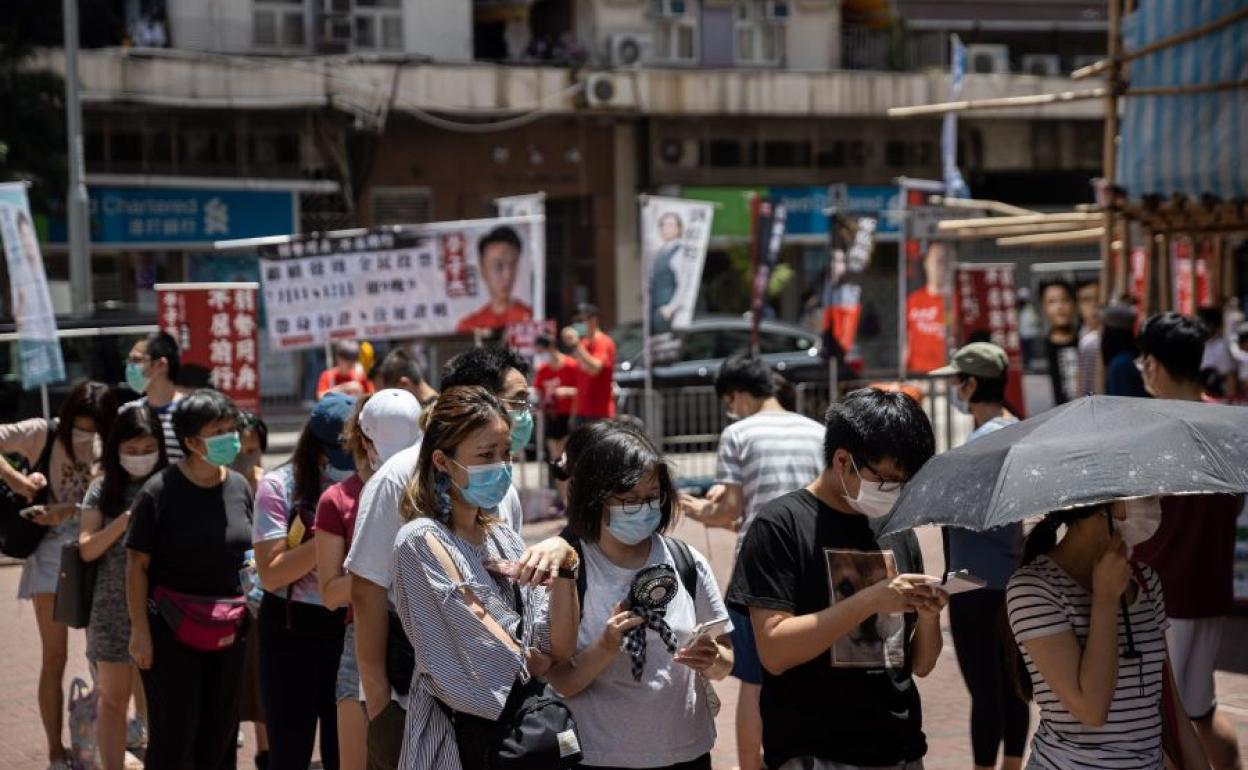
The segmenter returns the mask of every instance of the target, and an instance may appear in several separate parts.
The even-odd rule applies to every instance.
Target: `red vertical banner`
[[[1130,254],[1130,279],[1128,291],[1139,307],[1143,308],[1145,304],[1147,286],[1148,250],[1143,246],[1134,246]]]
[[[1184,315],[1194,315],[1196,309],[1195,300],[1193,253],[1193,245],[1191,239],[1185,236],[1179,236],[1172,239],[1171,244],[1171,257],[1174,280],[1174,302],[1176,311]]]
[[[1212,306],[1214,302],[1211,280],[1211,267],[1217,257],[1215,249],[1216,240],[1207,238],[1200,241],[1196,250],[1196,257],[1194,265],[1194,272],[1196,304],[1198,308]]]
[[[1026,417],[1022,384],[1023,364],[1018,329],[1018,315],[1015,301],[1014,264],[970,264],[960,263],[955,266],[954,308],[960,346],[976,341],[989,341],[1006,351],[1009,361],[1006,397],[1012,411],[1020,418]]]
[[[257,283],[182,283],[156,285],[160,327],[178,340],[183,368],[192,378],[201,380],[230,397],[240,409],[256,412],[259,408],[259,388]]]

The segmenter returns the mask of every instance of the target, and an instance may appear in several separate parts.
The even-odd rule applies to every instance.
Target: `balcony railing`
[[[947,69],[949,61],[948,39],[945,34],[938,32],[911,32],[896,27],[883,29],[846,25],[842,30],[843,67],[851,70],[896,71],[904,72],[931,69]]]

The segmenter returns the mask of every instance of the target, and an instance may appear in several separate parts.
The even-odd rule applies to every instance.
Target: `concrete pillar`
[[[640,191],[638,187],[637,134],[637,123],[621,121],[615,125],[613,146],[614,164],[613,180],[615,215],[615,299],[617,323],[640,319],[642,311],[638,208],[636,197]]]

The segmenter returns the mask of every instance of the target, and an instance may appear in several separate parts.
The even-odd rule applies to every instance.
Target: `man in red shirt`
[[[457,326],[457,333],[465,333],[477,329],[493,329],[532,318],[532,308],[512,296],[523,249],[519,236],[514,229],[508,226],[500,226],[486,234],[478,244],[479,267],[481,279],[489,294],[489,302],[477,311],[461,319]]]
[[[334,367],[324,370],[317,381],[316,396],[318,400],[331,391],[354,397],[370,394],[374,392],[374,388],[360,364],[360,344],[352,340],[342,340],[334,344]]]
[[[906,369],[910,372],[924,374],[944,365],[948,356],[946,345],[945,279],[948,259],[947,246],[941,243],[931,243],[923,260],[926,279],[925,286],[909,295],[906,302],[907,339],[906,344]]]
[[[617,415],[613,384],[614,369],[616,358],[616,347],[614,341],[605,333],[601,331],[597,306],[587,303],[582,303],[578,306],[573,325],[562,330],[562,338],[571,355],[579,366],[578,390],[574,413],[576,426],[590,421],[613,418]]]
[[[563,452],[566,439],[570,431],[570,423],[575,405],[580,368],[576,361],[556,348],[548,336],[542,335],[535,340],[536,358],[536,371],[533,384],[540,396],[545,418],[545,438],[548,457],[556,461]]]
[[[1244,498],[1227,495],[1201,495],[1163,498],[1161,522],[1155,536],[1134,548],[1133,558],[1154,567],[1161,579],[1170,626],[1166,633],[1169,656],[1182,704],[1195,727],[1213,769],[1240,768],[1236,734],[1226,715],[1218,712],[1213,672],[1225,620],[1233,605],[1233,576],[1236,523]],[[1200,367],[1207,331],[1200,321],[1171,312],[1149,318],[1141,329],[1139,340],[1140,359],[1145,390],[1158,398],[1203,401]]]

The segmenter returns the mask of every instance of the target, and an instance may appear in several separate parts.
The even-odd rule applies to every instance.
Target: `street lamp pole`
[[[85,173],[83,153],[82,120],[79,87],[78,59],[79,39],[78,0],[62,0],[63,10],[66,103],[68,144],[69,186],[67,199],[69,260],[72,303],[75,314],[90,315],[93,305],[93,294],[89,231],[88,196],[84,178]]]

